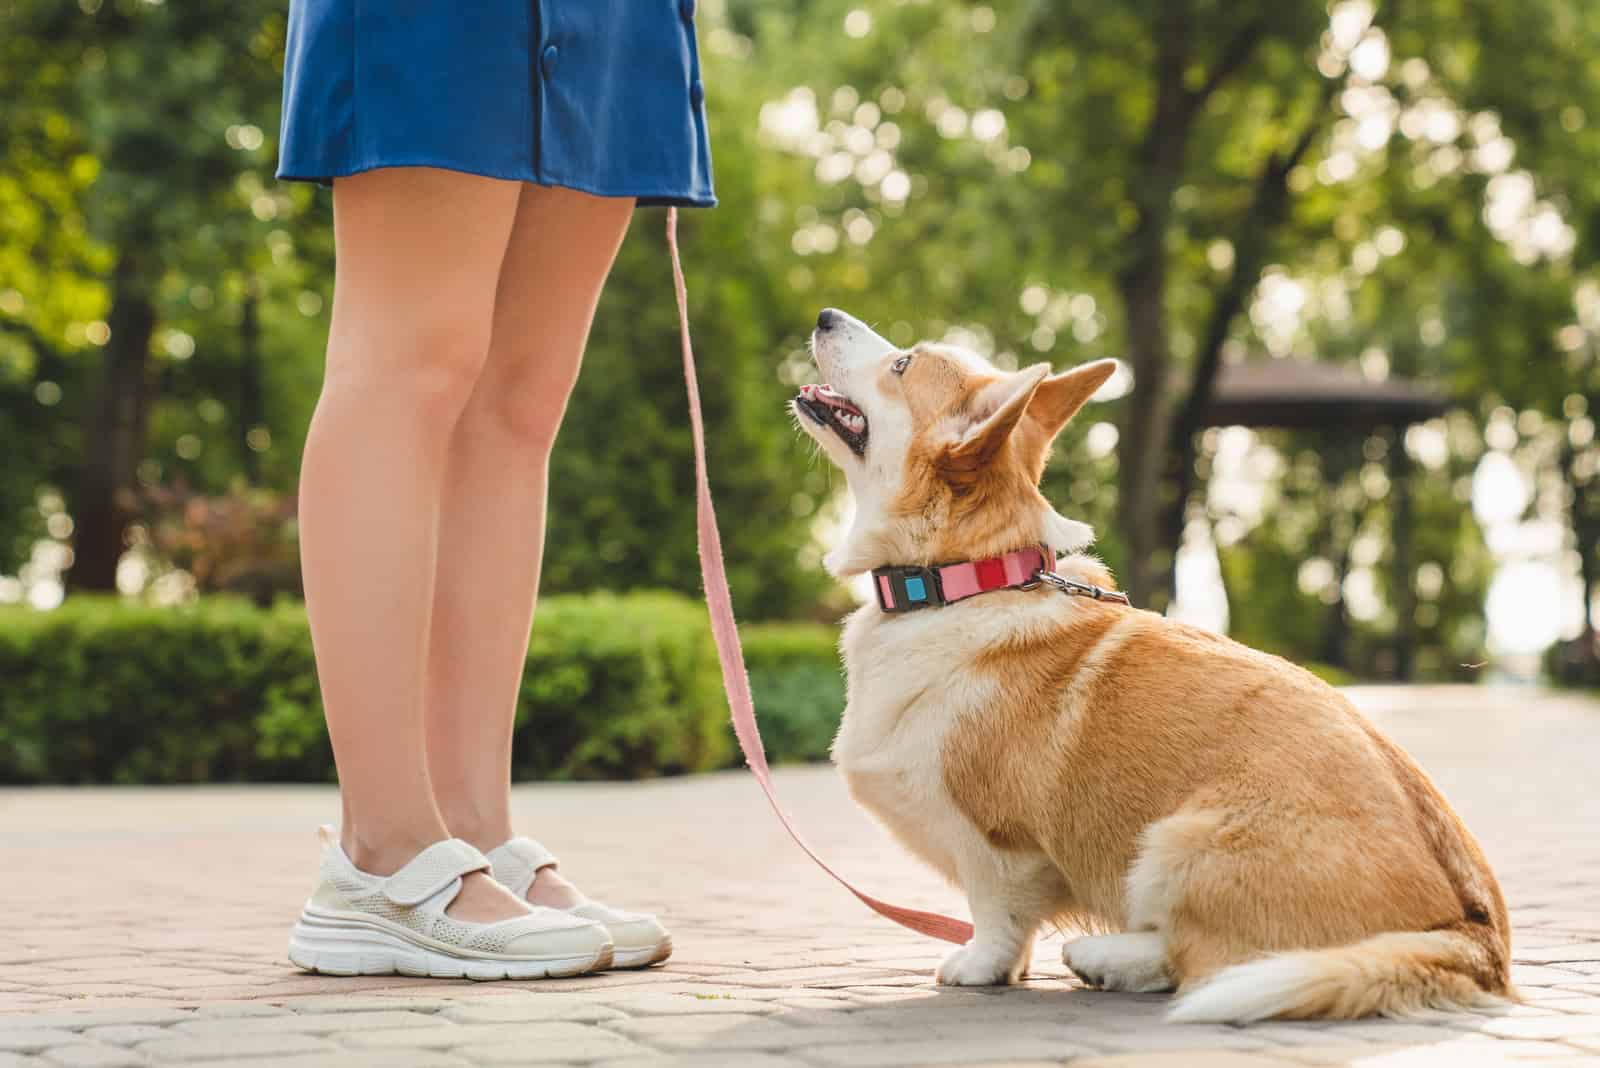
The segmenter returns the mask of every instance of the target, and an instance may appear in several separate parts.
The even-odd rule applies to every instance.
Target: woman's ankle
[[[340,845],[357,869],[370,875],[383,876],[393,875],[425,849],[437,842],[452,836],[441,827],[434,831],[408,832],[398,831],[380,835],[369,835],[352,826],[341,829]]]
[[[515,837],[508,811],[483,811],[474,809],[441,807],[441,811],[450,836],[464,840],[486,854]]]

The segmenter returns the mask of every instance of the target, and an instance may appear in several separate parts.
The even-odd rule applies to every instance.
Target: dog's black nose
[[[840,314],[833,309],[829,308],[825,308],[819,313],[816,326],[819,331],[828,331],[840,318]]]

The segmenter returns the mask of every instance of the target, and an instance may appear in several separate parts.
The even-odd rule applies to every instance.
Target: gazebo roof
[[[1366,429],[1406,425],[1439,416],[1453,406],[1447,397],[1435,390],[1410,380],[1391,377],[1382,381],[1371,381],[1352,366],[1287,358],[1268,359],[1222,366],[1213,388],[1212,398],[1204,413],[1204,425],[1297,428],[1349,428]]]

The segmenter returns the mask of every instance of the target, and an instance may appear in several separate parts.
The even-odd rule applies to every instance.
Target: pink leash
[[[826,864],[806,842],[787,817],[776,796],[758,728],[731,601],[708,477],[700,397],[688,323],[686,290],[677,244],[677,209],[667,209],[667,239],[673,271],[696,467],[698,540],[706,597],[734,729],[743,755],[781,823],[799,847],[826,872],[872,910],[916,932],[962,945],[972,938],[973,928],[968,923],[938,914],[892,905],[861,892]]]

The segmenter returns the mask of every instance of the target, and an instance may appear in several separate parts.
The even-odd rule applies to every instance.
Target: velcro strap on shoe
[[[518,837],[506,842],[502,848],[513,855],[525,866],[530,873],[535,873],[543,868],[557,866],[559,862],[557,857],[541,843],[526,837]]]
[[[388,899],[398,905],[409,906],[417,905],[438,893],[466,874],[491,868],[488,859],[469,843],[459,839],[450,839],[435,843],[421,852],[410,862],[385,881],[383,892]]]
[[[554,854],[541,844],[529,838],[518,837],[504,843],[491,851],[492,873],[495,879],[519,896],[525,897],[540,869],[557,866],[558,861]]]

